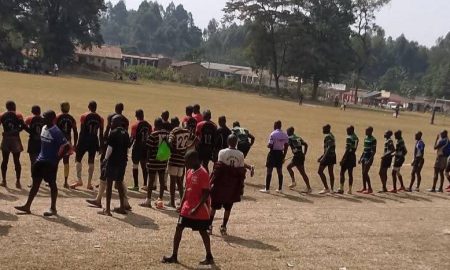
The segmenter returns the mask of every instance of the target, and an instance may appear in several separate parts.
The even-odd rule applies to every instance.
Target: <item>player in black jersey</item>
[[[216,141],[214,152],[213,161],[217,162],[218,158],[218,154],[220,150],[229,148],[228,147],[228,138],[231,134],[231,130],[227,127],[226,122],[226,116],[222,116],[218,118],[218,123],[219,127],[217,128]]]
[[[94,168],[95,155],[98,151],[100,155],[100,145],[103,145],[103,141],[104,119],[100,115],[96,113],[97,108],[97,104],[95,101],[91,101],[88,106],[89,111],[82,115],[80,119],[80,128],[79,139],[78,144],[76,150],[76,163],[77,177],[77,181],[69,186],[72,188],[76,188],[84,185],[81,177],[82,169],[82,160],[85,154],[88,153],[88,162],[89,166],[88,171],[88,182],[87,187],[89,190],[93,190],[92,181]]]
[[[137,120],[131,127],[131,143],[130,147],[132,147],[133,176],[134,186],[129,188],[130,190],[139,191],[139,183],[138,179],[139,169],[139,164],[141,167],[144,182],[143,189],[147,191],[147,186],[148,172],[146,167],[147,157],[147,146],[146,144],[149,136],[152,132],[152,126],[148,122],[144,120],[144,113],[142,109],[137,110],[135,115]]]
[[[103,160],[104,159],[107,147],[107,139],[108,139],[111,128],[111,126],[112,118],[117,115],[118,115],[122,116],[117,120],[121,127],[128,131],[129,125],[129,121],[124,115],[123,117],[124,104],[122,103],[117,103],[115,106],[115,112],[111,114],[107,117],[107,122],[104,133],[103,134],[103,143],[101,146],[101,158],[99,159]]]
[[[9,161],[9,157],[12,152],[14,161],[16,174],[16,188],[21,189],[21,185],[20,180],[21,173],[20,154],[23,150],[22,143],[20,137],[20,132],[26,127],[22,114],[16,112],[16,104],[12,101],[6,101],[6,109],[7,111],[0,115],[0,122],[3,127],[3,138],[1,143],[1,147],[3,159],[1,166],[2,179],[2,183],[0,185],[5,187],[7,186],[6,179],[7,169]]]
[[[208,110],[203,113],[203,121],[197,124],[196,131],[196,135],[199,142],[197,146],[197,150],[201,161],[204,168],[209,172],[208,166],[210,161],[212,161],[214,148],[216,141],[217,132],[217,128],[216,124],[211,121],[211,112]]]
[[[73,143],[74,148],[76,149],[78,141],[78,132],[77,125],[76,121],[73,116],[69,114],[70,110],[70,106],[69,102],[64,102],[60,104],[61,109],[61,113],[56,117],[56,124],[58,128],[62,131],[66,138],[69,143]],[[64,188],[69,188],[68,182],[69,170],[70,166],[69,165],[69,156],[63,156],[64,172]],[[73,142],[72,139],[72,132],[73,134]]]
[[[45,124],[44,119],[41,115],[41,109],[38,105],[34,105],[31,110],[32,116],[27,117],[25,121],[25,129],[29,134],[28,146],[27,151],[29,155],[31,165],[34,164],[40,152],[41,148],[41,131]],[[31,188],[31,182],[29,186]]]

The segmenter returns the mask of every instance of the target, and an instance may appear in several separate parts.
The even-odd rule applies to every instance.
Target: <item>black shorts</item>
[[[321,166],[326,166],[324,167],[334,165],[336,164],[336,156],[335,154],[333,155],[327,155],[326,157],[322,158],[321,162],[320,163]]]
[[[132,160],[133,164],[137,164],[142,161],[146,161],[147,157],[147,150],[145,147],[141,146],[136,146],[135,144],[132,149]]]
[[[227,211],[231,211],[232,207],[233,207],[233,203],[218,203],[212,202],[211,206],[213,210],[218,210],[222,209],[222,207]]]
[[[342,169],[352,169],[356,167],[356,155],[353,153],[349,153],[346,158],[343,162],[342,166]]]
[[[31,138],[28,142],[27,153],[32,154],[39,154],[41,149],[41,142],[39,141],[31,140]]]
[[[394,167],[395,168],[401,168],[403,165],[405,161],[405,157],[395,157],[394,162],[393,168]]]
[[[23,150],[23,146],[21,140],[19,136],[5,136],[4,134],[1,144],[1,150],[4,152],[17,153],[21,153]]]
[[[32,178],[35,179],[41,179],[48,183],[56,182],[57,178],[57,174],[58,166],[50,162],[46,161],[36,161],[32,166]]]
[[[209,220],[197,220],[179,216],[178,222],[178,226],[180,226],[184,228],[190,228],[194,231],[204,231],[208,230],[210,225],[211,225],[211,221]]]
[[[199,159],[202,161],[212,161],[213,159],[213,149],[210,147],[205,147],[200,145],[198,148]]]
[[[447,160],[445,172],[450,172],[450,157],[448,158],[447,159]]]
[[[284,160],[284,155],[283,151],[279,150],[271,150],[268,154],[266,163],[266,167],[271,168],[282,168]]]
[[[124,179],[125,174],[126,170],[126,163],[120,165],[114,164],[107,164],[105,170],[105,177],[107,181],[113,181],[122,182]]]
[[[381,160],[381,164],[380,168],[385,168],[383,169],[390,168],[392,165],[392,157],[386,157],[388,158],[384,158]]]
[[[422,169],[424,164],[424,158],[417,158],[417,156],[414,160],[413,165],[413,172],[421,172]]]
[[[297,167],[301,167],[304,166],[305,160],[305,156],[303,155],[294,155],[294,156],[291,161],[290,163],[291,167],[292,165]]]
[[[80,163],[86,153],[88,153],[88,156],[91,158],[95,158],[96,153],[99,149],[98,147],[94,146],[88,146],[85,144],[80,144],[82,145],[78,145],[76,151],[76,161]]]
[[[240,151],[244,154],[244,159],[248,154],[249,152],[251,147],[249,142],[240,142],[239,144],[238,142],[237,149]]]

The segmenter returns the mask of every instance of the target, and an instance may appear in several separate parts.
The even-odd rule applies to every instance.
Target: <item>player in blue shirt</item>
[[[409,187],[406,191],[411,192],[413,191],[413,186],[417,176],[417,184],[415,190],[417,193],[420,189],[421,177],[421,173],[424,163],[424,158],[425,144],[423,140],[422,139],[422,132],[420,131],[415,134],[416,145],[415,143],[413,161],[411,165],[412,165],[411,179]]]
[[[31,213],[30,208],[33,201],[39,190],[42,180],[46,181],[49,185],[51,193],[51,206],[48,211],[44,212],[44,216],[51,216],[57,214],[56,203],[58,192],[56,181],[57,177],[58,164],[61,158],[71,153],[71,147],[61,130],[54,124],[56,117],[56,113],[50,110],[43,114],[44,121],[46,125],[43,128],[41,134],[41,149],[36,161],[32,166],[32,178],[33,182],[26,205],[14,207],[20,211],[29,214]]]
[[[433,184],[432,188],[427,191],[432,192],[436,192],[436,187],[438,178],[440,178],[440,184],[438,192],[443,192],[444,172],[447,166],[447,160],[450,155],[450,142],[448,138],[448,134],[447,130],[443,130],[437,137],[434,149],[437,151],[437,156],[434,168],[435,168],[434,173]]]

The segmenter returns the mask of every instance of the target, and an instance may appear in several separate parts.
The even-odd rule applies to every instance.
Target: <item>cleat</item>
[[[325,188],[323,190],[318,193],[321,194],[325,194],[330,193],[330,190]]]

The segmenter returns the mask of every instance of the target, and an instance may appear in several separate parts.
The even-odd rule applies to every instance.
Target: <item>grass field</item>
[[[224,238],[217,235],[220,220],[216,220],[215,234],[212,238],[212,245],[217,265],[212,269],[348,269],[450,269],[450,260],[447,256],[450,249],[450,197],[446,194],[430,194],[423,191],[431,185],[432,171],[435,154],[432,148],[437,132],[449,125],[445,119],[438,118],[438,125],[430,126],[428,114],[404,113],[397,119],[391,118],[393,114],[350,109],[344,112],[335,108],[309,105],[299,106],[295,103],[271,99],[253,95],[180,85],[151,83],[135,84],[109,82],[67,77],[56,78],[0,72],[0,103],[13,98],[22,114],[28,115],[32,105],[39,104],[44,109],[58,109],[61,101],[70,101],[75,118],[86,111],[88,100],[96,99],[103,117],[112,112],[116,102],[125,102],[125,115],[132,119],[137,108],[144,109],[147,119],[153,119],[166,109],[173,115],[181,117],[187,104],[198,103],[212,111],[214,120],[221,115],[226,115],[229,123],[237,119],[256,136],[257,140],[247,161],[256,165],[256,177],[247,179],[244,200],[234,208],[229,225],[229,236]],[[0,269],[197,269],[198,261],[205,255],[199,235],[186,230],[179,254],[181,265],[168,267],[159,263],[162,256],[170,253],[177,214],[173,211],[161,211],[138,208],[137,204],[144,197],[143,193],[129,193],[134,211],[125,217],[116,215],[112,218],[97,215],[95,209],[87,207],[84,200],[95,194],[86,190],[72,191],[61,189],[58,203],[59,217],[43,218],[42,213],[49,206],[49,190],[44,186],[32,207],[33,215],[16,216],[13,206],[23,203],[28,193],[27,189],[21,190],[0,188]],[[321,188],[316,161],[323,149],[321,127],[329,122],[336,137],[338,159],[342,155],[345,144],[345,128],[351,124],[355,126],[358,135],[362,140],[365,127],[372,125],[379,143],[378,152],[382,152],[383,132],[388,129],[402,129],[410,155],[413,151],[414,133],[422,129],[427,147],[423,175],[422,192],[410,194],[402,193],[394,195],[316,195]],[[262,194],[258,192],[264,183],[267,135],[271,132],[274,120],[282,120],[285,128],[292,125],[310,145],[306,166],[315,193],[311,195],[301,195],[298,191],[303,188],[302,180],[297,177],[300,184],[297,191],[288,191],[283,194]],[[378,157],[371,173],[375,189],[380,189]],[[23,153],[23,183],[27,184],[30,178],[28,157]],[[361,187],[361,174],[359,168],[355,172],[355,190]],[[14,186],[13,165],[9,164],[8,186]],[[409,184],[410,167],[405,167],[402,173]],[[131,183],[131,167],[129,167],[126,180]],[[291,182],[285,170],[285,187]],[[271,187],[275,188],[277,181],[275,176]],[[24,133],[23,141],[26,146],[26,137]],[[74,176],[74,165],[70,173]]]

